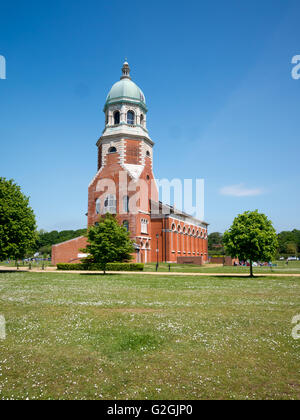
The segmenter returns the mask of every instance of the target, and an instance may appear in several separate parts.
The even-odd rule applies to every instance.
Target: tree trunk
[[[253,267],[251,259],[250,261],[250,277],[254,277],[253,272]]]

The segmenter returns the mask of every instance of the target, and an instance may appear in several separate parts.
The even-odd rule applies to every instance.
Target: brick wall
[[[81,253],[80,249],[85,247],[87,243],[87,239],[82,236],[56,245],[52,246],[52,265],[56,265],[59,263],[80,263],[81,258],[78,258],[78,254]]]
[[[178,257],[177,259],[177,263],[180,264],[187,264],[202,265],[203,263],[203,257],[201,256],[195,256],[191,257]]]

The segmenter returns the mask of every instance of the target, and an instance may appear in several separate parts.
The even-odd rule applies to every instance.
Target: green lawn
[[[0,341],[0,398],[56,399],[60,398],[73,399],[147,399],[300,399],[299,357],[300,341],[292,338],[292,317],[300,313],[300,278],[256,278],[176,277],[154,276],[143,274],[94,275],[50,273],[13,273],[0,273],[0,314],[5,316],[7,324],[7,339]]]
[[[189,272],[212,273],[249,273],[249,267],[239,266],[227,266],[223,267],[222,265],[209,264],[202,266],[193,265],[189,264],[171,264],[171,271],[176,272]],[[273,263],[277,267],[254,267],[254,273],[267,273],[296,274],[300,274],[300,261],[291,261],[287,266],[284,261],[277,261]],[[144,271],[150,272],[156,270],[156,263],[151,263],[149,264],[145,264],[145,268]],[[161,263],[159,265],[159,271],[164,272],[169,271],[169,264]]]

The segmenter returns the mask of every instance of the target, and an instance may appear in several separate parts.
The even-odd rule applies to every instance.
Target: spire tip
[[[131,79],[130,74],[130,68],[128,62],[127,63],[127,58],[125,58],[125,61],[122,68],[122,73],[121,80],[125,78]]]

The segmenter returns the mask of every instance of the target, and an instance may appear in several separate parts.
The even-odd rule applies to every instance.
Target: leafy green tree
[[[90,255],[82,262],[89,263],[99,263],[105,274],[107,264],[113,262],[126,262],[131,260],[134,249],[133,242],[130,238],[130,236],[125,227],[119,225],[115,217],[108,212],[104,217],[100,217],[98,225],[90,227],[87,234],[88,244],[86,248],[82,250],[82,251]]]
[[[45,259],[48,255],[51,255],[52,251],[52,246],[50,245],[46,245],[44,246],[39,249],[39,253],[42,254]]]
[[[296,256],[297,254],[297,244],[292,242],[290,242],[286,244],[286,253],[290,255]]]
[[[291,231],[282,231],[282,232],[278,234],[279,250],[279,254],[291,254],[296,255],[297,253],[300,249],[300,230],[293,229],[295,230]],[[290,245],[290,244],[294,245],[293,250]]]
[[[208,250],[211,251],[216,251],[216,249],[219,249],[221,252],[223,249],[223,237],[222,233],[217,232],[213,232],[208,235]]]
[[[224,233],[223,242],[227,253],[233,257],[237,257],[241,260],[250,261],[250,276],[253,277],[253,262],[258,261],[271,261],[275,256],[278,246],[277,235],[272,223],[265,214],[259,213],[257,209],[256,211],[248,211],[237,216],[229,230]]]
[[[29,198],[23,195],[19,186],[12,180],[7,180],[4,178],[0,177],[0,261],[8,258],[17,259],[24,258],[26,254],[30,249],[34,249],[36,238],[36,224],[34,212],[29,205]]]

